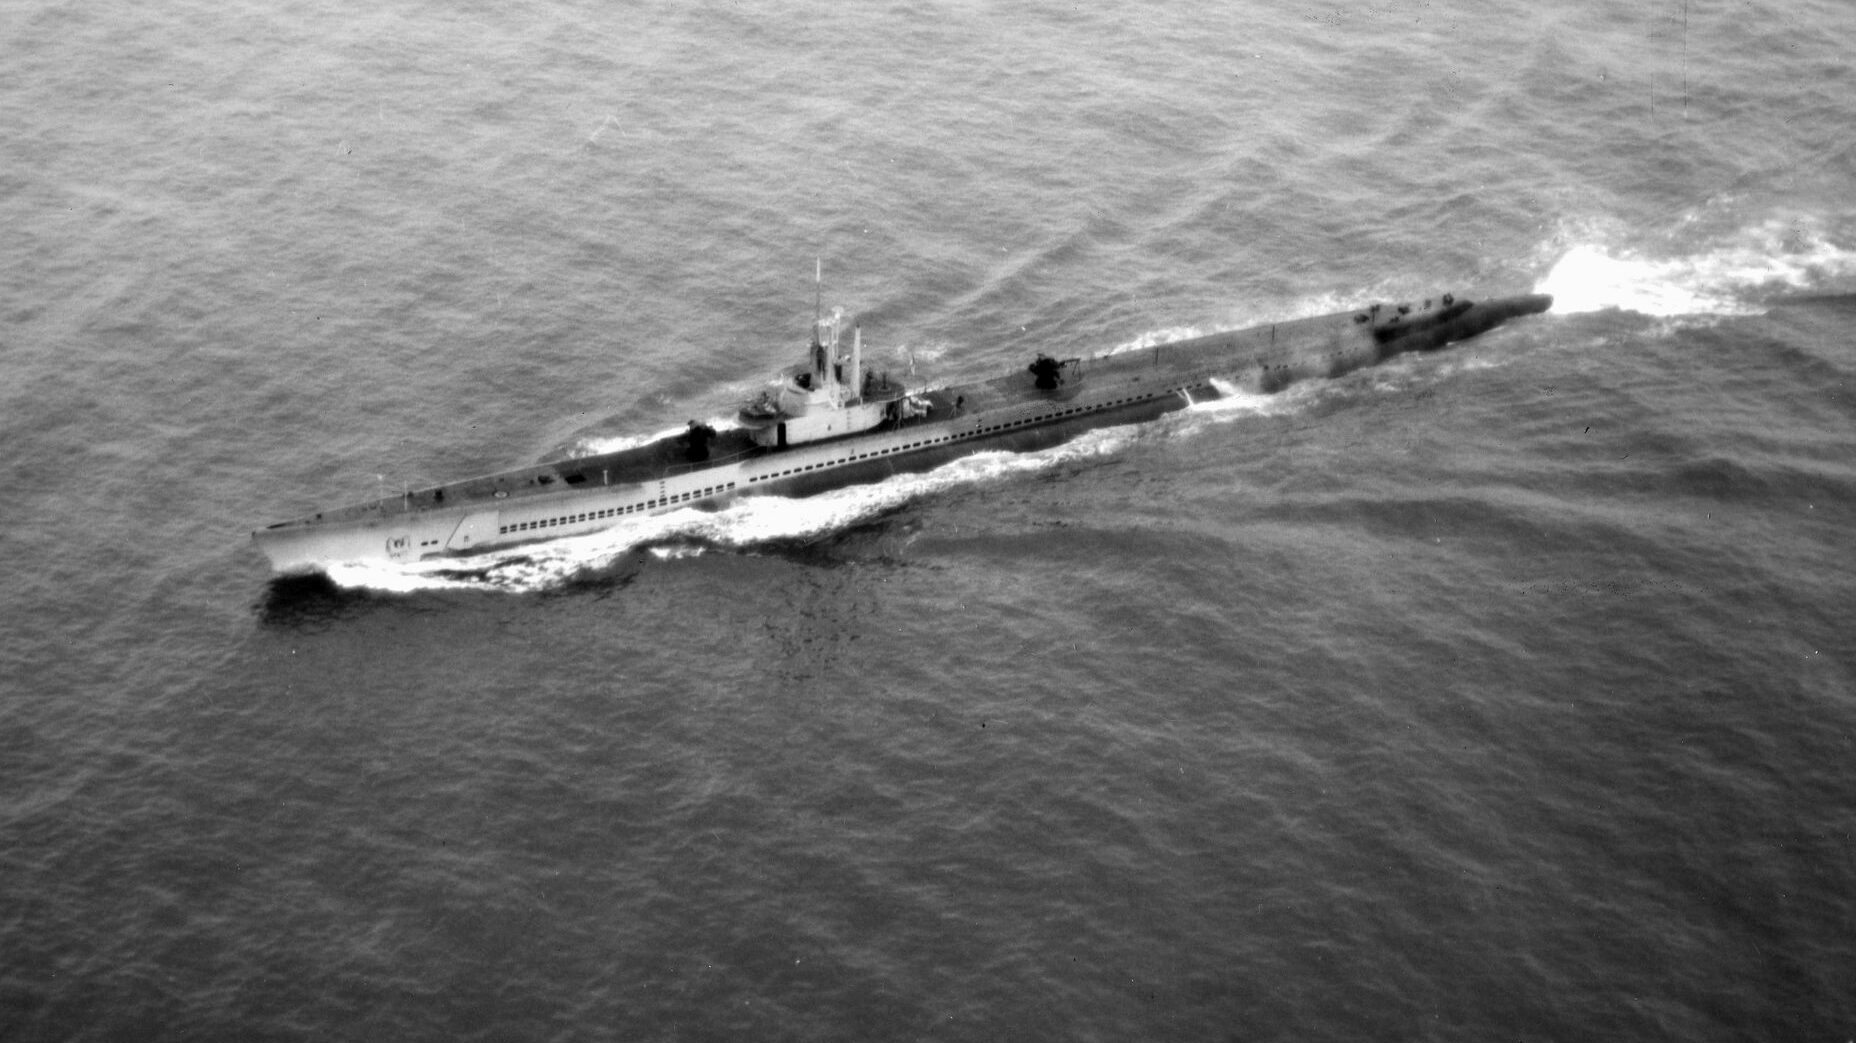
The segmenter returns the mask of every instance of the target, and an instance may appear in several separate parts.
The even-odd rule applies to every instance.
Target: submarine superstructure
[[[1552,307],[1550,295],[1516,295],[1477,302],[1444,296],[1251,327],[1089,357],[1039,355],[1022,370],[988,380],[913,390],[863,366],[861,331],[854,328],[849,352],[841,350],[842,312],[815,321],[806,359],[782,371],[767,389],[740,409],[737,425],[718,431],[701,423],[643,445],[446,483],[270,525],[253,532],[253,541],[282,575],[316,572],[338,563],[391,562],[466,556],[523,543],[594,532],[636,517],[755,494],[804,495],[932,467],[981,450],[1027,451],[1059,444],[1093,428],[1144,421],[1223,394],[1213,380],[1254,392],[1273,393],[1299,380],[1338,376],[1406,352],[1434,350]]]

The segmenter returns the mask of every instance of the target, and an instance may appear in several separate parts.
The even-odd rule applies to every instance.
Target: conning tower
[[[776,448],[835,438],[871,429],[896,416],[904,393],[902,386],[863,368],[860,328],[854,328],[850,353],[840,353],[842,309],[835,309],[829,318],[816,318],[806,362],[785,368],[770,386],[740,410],[739,421],[757,445]]]

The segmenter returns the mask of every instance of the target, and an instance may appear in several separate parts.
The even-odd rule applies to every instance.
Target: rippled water
[[[22,5],[0,35],[0,258],[6,614],[0,662],[0,1039],[1007,1038],[1845,1039],[1856,1027],[1856,876],[1851,867],[1853,419],[1855,24],[1837,4],[1377,5],[1282,12],[1190,6],[354,7],[326,0],[282,11],[194,4]],[[826,300],[854,310],[876,363],[925,381],[991,376],[1038,350],[1093,352],[1406,296],[1552,291],[1560,306],[1457,349],[1263,397],[1238,396],[1036,454],[987,454],[869,488],[678,514],[492,559],[486,569],[341,567],[321,581],[272,582],[248,530],[323,507],[722,417],[803,344],[820,256]]]

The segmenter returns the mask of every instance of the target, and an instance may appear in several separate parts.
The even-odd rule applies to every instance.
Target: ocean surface
[[[1264,3],[685,3],[17,0],[0,23],[0,1040],[1261,1040],[1852,1040],[1856,1035],[1856,20],[1846,0]],[[1035,454],[987,454],[863,489],[680,513],[501,556],[485,571],[344,566],[313,580],[274,581],[249,531],[321,508],[720,420],[805,347],[820,261],[823,304],[855,315],[873,363],[926,382],[995,376],[1043,351],[1084,354],[1410,296],[1554,292],[1560,306],[1460,347],[1264,397],[1239,395]]]

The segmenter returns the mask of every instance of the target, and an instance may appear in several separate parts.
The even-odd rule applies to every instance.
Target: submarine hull
[[[875,483],[900,474],[920,474],[961,458],[983,452],[1029,453],[1064,444],[1094,429],[1147,422],[1197,403],[1223,396],[1209,383],[1189,400],[1174,394],[1141,403],[1016,430],[921,449],[910,453],[847,464],[842,467],[784,478],[754,488],[753,493],[797,497],[805,497],[849,486]]]
[[[253,532],[254,542],[282,575],[321,571],[338,562],[400,562],[465,556],[519,544],[599,531],[631,518],[754,495],[802,496],[934,468],[962,456],[989,450],[1030,451],[1064,443],[1091,429],[1146,421],[1222,394],[1214,379],[1254,392],[1271,393],[1304,379],[1331,378],[1410,352],[1428,352],[1481,335],[1515,318],[1547,311],[1553,302],[1545,295],[1513,296],[1474,304],[1449,296],[1234,330],[1148,347],[1060,361],[1043,356],[1027,370],[980,382],[922,389],[897,400],[890,418],[870,431],[791,446],[765,446],[744,429],[669,437],[635,448],[529,467],[433,487],[272,525]]]

